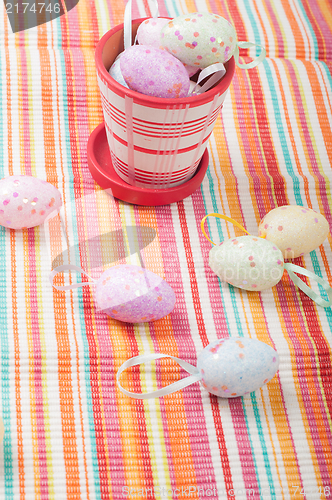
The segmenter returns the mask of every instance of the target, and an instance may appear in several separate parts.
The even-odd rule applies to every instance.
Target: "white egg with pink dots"
[[[13,175],[0,180],[0,225],[14,229],[20,229],[33,227],[42,224],[51,213],[58,211],[62,204],[61,195],[58,189],[53,185],[48,182],[32,176],[24,175]]]
[[[272,287],[278,283],[281,279],[284,271],[284,261],[282,253],[278,247],[273,243],[262,238],[247,235],[230,239],[211,248],[209,256],[209,264],[211,268],[218,276],[221,280],[239,288],[252,291],[261,291]]]
[[[235,51],[237,44],[237,37],[234,27],[224,18],[212,13],[196,12],[194,13],[181,15],[168,22],[161,30],[161,43],[164,48],[184,63],[188,65],[203,68],[215,63],[225,63],[231,58]]]
[[[329,233],[329,224],[323,215],[311,209],[297,205],[284,205],[271,210],[261,221],[259,225],[259,236],[276,244],[283,254],[284,258],[291,259],[306,254],[319,247],[326,238]]]
[[[169,21],[169,19],[160,17],[161,18],[151,18],[147,19],[140,24],[137,30],[137,40],[140,45],[150,45],[160,49],[160,33],[162,29]]]

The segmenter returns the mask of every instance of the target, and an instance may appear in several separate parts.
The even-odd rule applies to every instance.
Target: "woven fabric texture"
[[[208,499],[320,500],[332,498],[332,309],[319,307],[293,284],[286,273],[276,287],[260,292],[246,292],[220,281],[207,265],[211,245],[200,230],[201,219],[210,212],[228,215],[243,225],[250,234],[257,235],[259,222],[271,209],[286,204],[308,206],[324,215],[332,230],[332,8],[330,0],[159,0],[160,17],[175,17],[186,12],[209,11],[225,17],[234,25],[239,39],[263,45],[268,55],[263,62],[251,70],[237,69],[208,144],[209,166],[200,188],[184,200],[168,205],[148,208],[119,201],[96,184],[87,165],[87,145],[90,134],[103,120],[94,56],[95,48],[102,35],[124,20],[125,0],[79,0],[76,7],[54,21],[13,34],[2,1],[0,7],[0,178],[18,174],[31,175],[50,182],[60,190],[63,200],[62,215],[32,229],[14,230],[0,226],[0,414],[6,431],[0,449],[0,500]],[[279,372],[267,385],[241,398],[222,399],[208,393],[199,382],[159,399],[139,400],[125,396],[116,385],[116,372],[124,361],[139,354],[166,353],[196,365],[198,355],[211,341],[227,336],[257,338],[276,349],[280,358]],[[124,263],[144,266],[167,281],[177,296],[172,313],[156,322],[133,324],[120,323],[96,308],[93,284],[65,292],[53,289],[48,278],[53,267],[70,261],[96,279],[111,265]],[[127,370],[122,384],[136,392],[158,389],[187,375],[174,361],[167,359]],[[330,234],[321,246],[311,253],[295,259],[295,263],[323,277],[332,285],[332,238]],[[215,243],[244,234],[229,222],[209,217],[204,227]],[[147,0],[133,1],[133,18],[150,17],[153,9]],[[89,278],[74,273],[56,277],[60,284],[76,283]],[[256,55],[255,48],[239,52],[245,62]],[[318,294],[325,294],[315,281],[303,278]]]

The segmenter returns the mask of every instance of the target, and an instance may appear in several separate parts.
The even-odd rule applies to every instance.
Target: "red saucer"
[[[104,123],[102,123],[93,131],[89,138],[87,148],[88,164],[91,174],[96,182],[105,190],[109,189],[114,197],[126,202],[133,204],[148,206],[153,206],[170,204],[181,200],[189,196],[198,189],[203,180],[208,167],[209,157],[207,149],[205,151],[194,175],[190,180],[178,186],[166,189],[150,189],[132,186],[121,179],[115,171],[111,160]]]

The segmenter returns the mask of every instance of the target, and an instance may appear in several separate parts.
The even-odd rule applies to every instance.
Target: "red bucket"
[[[235,62],[233,57],[225,64],[226,75],[209,90],[199,95],[184,98],[168,99],[148,96],[129,89],[121,85],[109,75],[108,71],[116,58],[124,49],[123,40],[123,23],[106,33],[100,40],[96,47],[95,58],[108,144],[114,169],[122,180],[134,186],[152,189],[168,189],[185,183],[193,176],[207,147],[208,141],[225,98],[235,70]],[[132,35],[134,40],[138,26],[146,19],[137,19],[132,22]]]

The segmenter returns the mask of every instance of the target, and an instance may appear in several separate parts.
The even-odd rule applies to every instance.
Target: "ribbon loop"
[[[95,284],[95,280],[86,273],[83,269],[78,266],[72,265],[73,264],[70,264],[66,265],[62,265],[57,267],[50,273],[49,278],[50,281],[53,287],[58,290],[68,290],[73,289],[80,288],[86,285],[90,285]],[[76,271],[87,276],[91,281],[92,279],[92,283],[83,282],[70,285],[65,285],[61,286],[55,285],[53,283],[54,277],[59,273],[65,271]]]
[[[332,306],[332,289],[329,284],[329,283],[317,275],[306,269],[291,263],[285,263],[284,267],[287,271],[291,279],[297,287],[301,289],[305,294],[315,302],[322,307],[326,308]],[[308,286],[297,276],[294,274],[295,272],[303,275],[315,280],[319,284],[320,284],[327,293],[329,300],[325,300]]]
[[[234,225],[236,226],[249,235],[251,234],[242,226],[242,225],[232,218],[222,214],[214,213],[210,213],[203,218],[201,222],[201,229],[204,235],[209,242],[213,245],[215,245],[215,244],[208,236],[205,230],[204,225],[205,221],[209,216],[213,216],[230,222]]]
[[[128,0],[128,1],[125,8],[124,19],[124,50],[128,49],[132,44],[132,0]],[[156,0],[152,0],[153,5],[155,8],[155,12],[154,12],[152,17],[157,18],[159,15],[159,8],[158,1]]]
[[[129,359],[122,364],[117,373],[117,382],[119,389],[126,395],[138,399],[147,399],[156,398],[167,395],[182,389],[200,380],[201,379],[201,375],[196,367],[187,362],[176,357],[164,354],[153,354],[140,355]],[[137,393],[128,391],[121,386],[120,377],[123,371],[130,367],[151,361],[156,360],[162,358],[170,358],[175,361],[191,375],[158,390],[152,391],[145,393]]]
[[[234,54],[234,57],[236,65],[240,68],[244,69],[248,69],[252,68],[256,66],[265,59],[266,55],[266,51],[264,47],[258,44],[257,44],[250,42],[243,41],[239,41],[237,44]],[[261,52],[259,56],[249,63],[240,63],[239,60],[239,48],[246,48],[255,47],[253,46],[259,47],[261,48]]]
[[[195,86],[189,95],[194,94],[200,94],[205,92],[208,90],[223,77],[226,73],[226,69],[222,63],[217,63],[209,66],[205,68],[200,72],[199,77]],[[198,85],[206,78],[211,76],[201,87],[200,89],[197,89]]]

